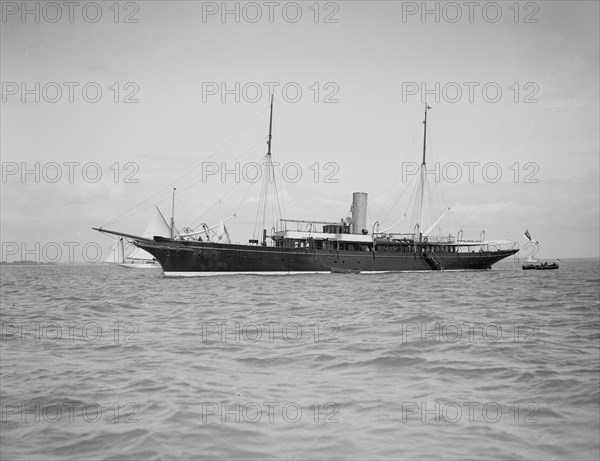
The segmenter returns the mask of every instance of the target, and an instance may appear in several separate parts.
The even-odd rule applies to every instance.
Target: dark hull
[[[490,269],[493,264],[517,252],[517,250],[469,253],[444,253],[431,256],[426,253],[399,253],[388,252],[319,250],[312,248],[294,248],[248,245],[216,244],[208,242],[167,240],[155,242],[138,240],[135,244],[153,255],[160,264],[167,275],[191,275],[195,273],[234,272],[278,273],[313,272],[333,272],[346,273],[369,272],[445,270],[463,270]]]

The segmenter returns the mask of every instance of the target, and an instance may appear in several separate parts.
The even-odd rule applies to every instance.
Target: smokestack
[[[353,193],[352,212],[352,233],[357,234],[362,234],[363,229],[366,229],[367,201],[367,193],[356,192]]]

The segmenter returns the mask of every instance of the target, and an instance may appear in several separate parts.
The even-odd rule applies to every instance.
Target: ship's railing
[[[377,233],[372,233],[373,239],[399,240],[410,241],[415,241],[415,234],[411,233],[388,233],[381,232]]]
[[[487,251],[491,251],[491,252],[495,251],[518,250],[519,246],[518,242],[511,241],[507,240],[501,240],[497,241],[489,241],[481,242],[481,246],[482,250]]]
[[[318,232],[316,225],[343,225],[339,222],[319,221],[306,220],[286,219],[280,219],[280,222],[284,224],[280,230],[284,231],[289,230],[297,231]],[[291,224],[292,229],[288,229],[288,224]]]
[[[373,234],[373,239],[378,239],[395,240],[415,242],[418,241],[418,236],[413,233],[377,233]],[[455,244],[455,237],[449,235],[447,236],[428,236],[422,237],[422,243],[451,244]]]
[[[518,242],[507,240],[488,241],[472,240],[460,240],[455,243],[458,247],[458,252],[477,252],[479,251],[492,252],[514,250],[518,250],[519,246]]]
[[[454,237],[450,235],[446,236],[427,236],[423,237],[423,242],[433,243],[454,244],[456,241],[455,237]]]

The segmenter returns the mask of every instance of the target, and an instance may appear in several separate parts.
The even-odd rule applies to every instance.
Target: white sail
[[[132,253],[127,256],[127,259],[136,260],[151,261],[155,259],[153,256],[146,251],[140,248],[136,247],[133,251]]]
[[[120,238],[110,247],[109,256],[103,261],[109,263],[120,263],[124,262],[123,240],[124,239]]]
[[[151,239],[155,236],[170,237],[170,229],[169,225],[160,211],[156,206],[155,210],[150,221],[142,235],[142,237]]]
[[[228,232],[224,223],[222,219],[221,219],[218,227],[215,233],[216,237],[216,241],[219,243],[230,244],[231,242]]]
[[[142,234],[142,237],[151,239],[155,236],[170,237],[170,228],[167,222],[157,206],[146,228]],[[137,260],[151,261],[155,258],[143,249],[136,247],[131,254],[128,255],[127,258]]]

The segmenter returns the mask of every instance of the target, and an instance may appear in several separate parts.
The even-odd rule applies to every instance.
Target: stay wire
[[[269,107],[264,109],[250,122],[240,131],[207,157],[192,167],[185,173],[151,196],[141,202],[137,205],[101,226],[103,228],[124,219],[135,215],[150,208],[150,206],[132,213],[135,210],[173,186],[179,181],[188,175],[222,150],[237,138],[251,126],[258,118],[262,116]]]

